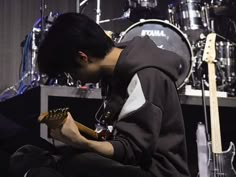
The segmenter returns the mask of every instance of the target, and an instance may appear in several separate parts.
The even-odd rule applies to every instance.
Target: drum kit
[[[117,18],[101,20],[101,0],[97,0],[96,17],[96,23],[100,24],[114,21],[127,19],[133,23],[130,27],[116,35],[112,35],[113,42],[124,42],[130,40],[136,36],[143,36],[147,35],[155,42],[156,46],[176,53],[183,58],[181,74],[176,83],[178,90],[187,94],[186,89],[197,90],[201,90],[202,86],[202,80],[203,76],[207,76],[207,68],[205,62],[203,62],[202,57],[205,45],[206,37],[209,33],[215,32],[218,37],[216,44],[216,70],[217,90],[224,93],[225,96],[236,97],[236,23],[233,19],[236,15],[236,1],[232,0],[207,0],[211,2],[201,2],[206,0],[175,0],[175,3],[168,3],[166,10],[167,14],[165,18],[161,17],[159,19],[158,15],[164,15],[157,10],[163,10],[161,4],[161,0],[127,0],[123,15]],[[17,84],[0,94],[0,100],[3,100],[34,87],[41,83],[52,85],[58,85],[77,86],[81,84],[77,81],[67,75],[56,78],[47,78],[47,76],[39,75],[35,66],[35,61],[38,43],[43,39],[44,34],[59,14],[50,14],[45,17],[44,11],[46,7],[45,0],[41,0],[41,8],[40,6],[41,18],[35,24],[31,33],[29,33],[24,46],[31,46],[27,44],[32,40],[32,49],[25,48],[25,57],[23,57],[23,65],[31,66],[22,73],[22,78]],[[77,0],[77,12],[88,4],[88,0]],[[231,37],[226,35],[221,34],[232,28],[232,33]],[[208,88],[207,78],[204,85],[205,90]],[[231,26],[225,25],[226,20]],[[14,94],[9,92],[13,90]]]
[[[236,15],[236,7],[235,9],[231,6],[226,4],[223,0],[217,0],[207,3],[200,0],[182,0],[178,3],[168,5],[168,17],[164,20],[156,18],[148,18],[152,17],[153,9],[157,7],[159,4],[158,0],[128,0],[129,12],[128,18],[132,16],[131,20],[135,19],[136,13],[139,20],[124,31],[120,33],[118,37],[114,39],[117,42],[124,42],[130,40],[136,36],[143,36],[148,35],[155,43],[159,47],[176,53],[182,57],[185,63],[182,74],[177,81],[177,87],[180,91],[184,90],[186,85],[191,86],[192,89],[201,90],[201,79],[203,75],[207,75],[207,69],[206,64],[202,61],[202,57],[205,41],[207,34],[214,32],[217,34],[218,38],[216,44],[216,64],[217,72],[216,70],[218,92],[219,91],[225,92],[227,96],[236,96],[236,43],[226,37],[223,36],[215,30],[215,26],[225,25],[216,23],[218,17],[226,16],[226,19]],[[204,87],[208,87],[207,81]],[[234,30],[236,36],[236,27]]]

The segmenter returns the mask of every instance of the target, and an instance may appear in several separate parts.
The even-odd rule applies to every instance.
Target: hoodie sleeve
[[[129,96],[122,109],[119,115],[118,120],[114,126],[114,130],[115,138],[110,142],[114,148],[114,159],[119,161],[125,164],[142,165],[147,164],[151,161],[151,157],[155,150],[158,145],[157,142],[162,122],[163,114],[163,110],[165,103],[165,98],[167,93],[172,89],[176,89],[173,82],[162,72],[160,70],[153,68],[147,68],[139,71],[134,75],[129,84],[127,90]]]

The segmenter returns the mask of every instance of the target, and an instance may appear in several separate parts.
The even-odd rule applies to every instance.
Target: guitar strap
[[[108,125],[112,125],[117,118],[125,102],[125,100],[120,96],[114,94],[110,96],[108,100],[105,101],[105,107],[103,111],[102,118]]]
[[[126,100],[123,98],[125,97],[124,93],[127,93],[123,90],[125,90],[125,87],[122,87],[124,88],[114,86],[114,85],[118,83],[114,82],[116,83],[113,82],[113,86],[112,88],[111,85],[109,81],[105,79],[104,78],[101,82],[102,94],[101,92],[103,99],[104,97],[104,107],[101,118],[109,125],[112,125],[117,118]],[[117,89],[118,88],[120,89]]]

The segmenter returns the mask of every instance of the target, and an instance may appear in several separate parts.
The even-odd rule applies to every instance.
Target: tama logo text
[[[165,37],[166,35],[163,30],[142,30],[141,32],[141,36],[146,36],[146,35],[150,36],[154,36],[155,38],[155,36],[160,37]]]

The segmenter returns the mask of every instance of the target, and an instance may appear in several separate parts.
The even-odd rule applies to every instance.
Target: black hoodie
[[[179,65],[183,62],[180,57],[172,52],[157,48],[154,42],[148,37],[135,37],[133,40],[125,44],[119,44],[119,47],[124,48],[118,60],[113,77],[111,91],[111,95],[119,97],[124,101],[114,124],[114,139],[110,140],[114,148],[114,158],[124,164],[137,165],[157,177],[187,177],[189,174],[187,163],[187,156],[185,136],[183,117],[175,83],[181,73]]]

